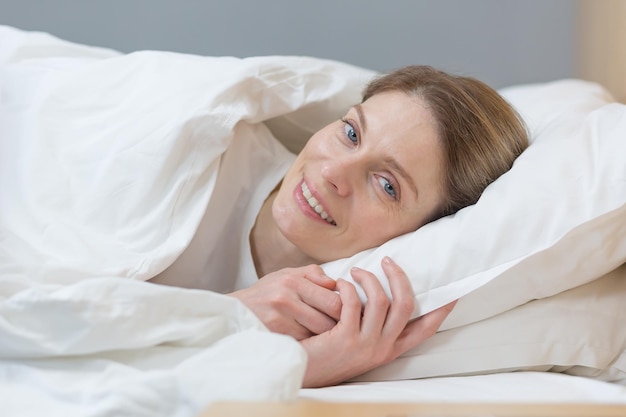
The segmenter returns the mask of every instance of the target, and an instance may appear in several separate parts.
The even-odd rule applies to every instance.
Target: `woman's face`
[[[272,207],[272,215],[282,235],[303,252],[319,262],[324,262],[350,256],[362,250],[380,245],[391,238],[414,230],[425,224],[443,202],[442,182],[444,170],[442,149],[439,142],[435,121],[429,109],[421,99],[398,92],[385,92],[373,96],[363,103],[352,108],[342,120],[332,123],[313,135],[286,174]]]

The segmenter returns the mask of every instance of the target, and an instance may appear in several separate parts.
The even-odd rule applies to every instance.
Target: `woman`
[[[352,277],[364,290],[368,300],[363,309],[353,285],[344,280],[325,277],[319,264],[352,255],[362,250],[377,246],[394,237],[415,230],[425,224],[476,202],[485,187],[508,169],[528,144],[526,130],[518,115],[494,90],[474,79],[453,76],[426,66],[409,66],[374,80],[365,89],[362,102],[351,108],[343,118],[322,129],[311,138],[285,174],[280,183],[263,202],[249,236],[250,251],[256,275],[263,278],[251,286],[231,293],[252,310],[270,330],[290,335],[301,341],[310,358],[303,386],[319,386],[337,383],[390,361],[434,334],[451,309],[449,305],[409,323],[414,301],[409,281],[403,271],[387,257],[383,261],[383,269],[389,281],[393,300],[388,299],[376,277],[366,271],[353,268]],[[181,286],[176,262],[170,270],[154,278],[154,282]]]

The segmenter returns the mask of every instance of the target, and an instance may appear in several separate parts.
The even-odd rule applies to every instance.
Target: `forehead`
[[[355,108],[362,125],[363,133],[370,136],[374,143],[382,145],[389,150],[396,149],[407,152],[404,156],[408,157],[413,156],[427,155],[431,157],[437,157],[443,152],[437,128],[437,122],[429,107],[423,99],[418,96],[410,96],[401,92],[385,92],[373,96],[359,106]]]
[[[398,91],[390,91],[376,94],[361,104],[363,110],[369,112],[369,118],[376,118],[379,123],[393,124],[398,123],[397,129],[403,128],[408,131],[413,128],[420,127],[427,130],[436,128],[437,122],[435,117],[428,104],[422,97],[415,95],[411,95]]]

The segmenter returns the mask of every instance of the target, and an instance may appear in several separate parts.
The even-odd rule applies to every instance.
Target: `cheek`
[[[325,155],[330,153],[322,147],[322,142],[318,136],[314,134],[297,156],[293,163],[290,167],[285,176],[285,182],[292,184],[293,181],[299,181],[303,175],[307,172],[311,173],[315,171],[314,164],[318,161],[325,159]]]
[[[329,125],[316,133],[309,139],[300,154],[301,155],[303,154],[307,157],[313,157],[319,155],[323,155],[332,152],[332,148],[335,143],[337,143],[334,133],[335,129],[333,125]]]
[[[374,203],[369,202],[368,210],[364,210],[352,218],[352,224],[355,229],[356,240],[367,242],[367,246],[379,245],[383,243],[398,234],[399,226],[397,220],[386,211],[371,210]]]
[[[371,213],[363,217],[359,223],[366,226],[361,228],[360,234],[363,236],[363,239],[368,239],[378,246],[395,237],[414,231],[419,228],[421,216],[417,214],[397,213],[390,213],[389,210],[380,210],[379,212]]]

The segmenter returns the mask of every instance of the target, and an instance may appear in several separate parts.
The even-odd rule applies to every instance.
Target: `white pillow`
[[[491,317],[534,299],[547,297],[596,279],[626,261],[626,118],[626,106],[612,102],[610,95],[599,85],[578,80],[563,80],[551,83],[513,87],[501,91],[528,123],[532,144],[517,160],[512,169],[489,186],[475,205],[425,226],[416,231],[394,239],[378,248],[362,252],[349,259],[335,261],[323,266],[329,276],[349,278],[349,270],[354,264],[384,277],[379,261],[387,254],[402,266],[411,279],[418,306],[414,314],[418,316],[456,299],[461,299],[441,329],[452,328]]]
[[[491,373],[509,371],[555,371],[617,382],[626,380],[626,310],[623,305],[626,295],[626,263],[623,266],[597,280],[548,298],[533,301],[509,311],[479,322],[441,332],[389,364],[354,379],[361,381],[408,379],[438,376]]]

